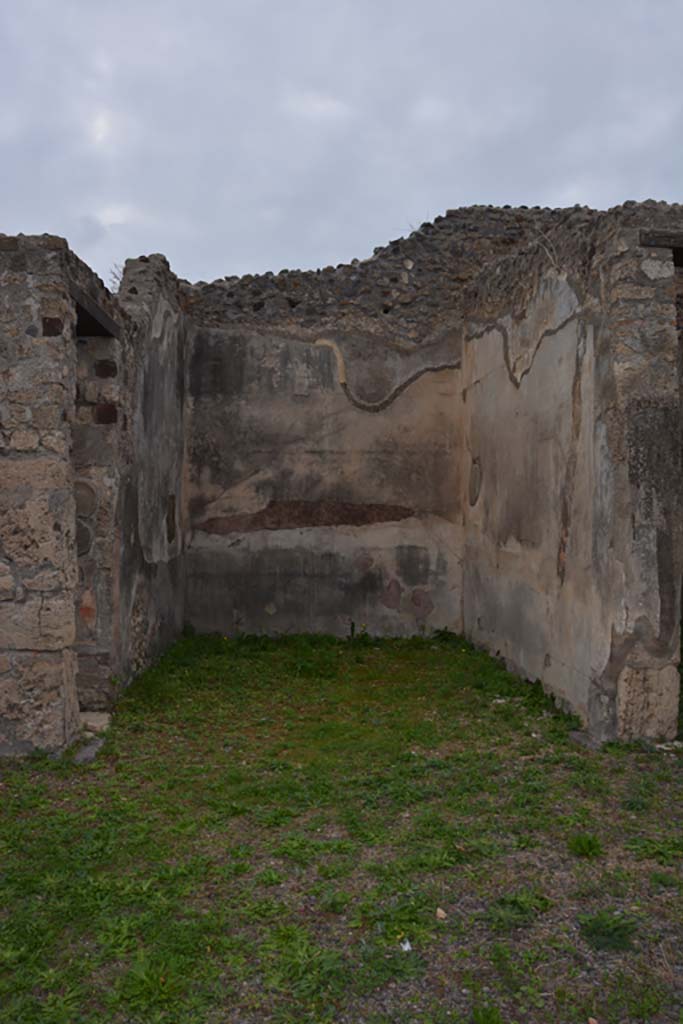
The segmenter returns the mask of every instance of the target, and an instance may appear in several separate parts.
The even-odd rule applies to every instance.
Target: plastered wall
[[[190,326],[188,392],[186,618],[197,630],[289,632],[322,631],[342,636],[360,628],[383,635],[406,635],[438,628],[461,629],[463,524],[460,488],[465,452],[453,411],[459,402],[463,289],[487,263],[526,244],[534,230],[552,220],[552,212],[479,209],[454,211],[375,252],[371,259],[315,272],[290,271],[191,285],[182,282],[182,297]]]
[[[454,357],[447,342],[416,354],[397,349],[377,355],[371,338],[316,339],[214,330],[196,332],[191,355],[188,484],[187,619],[196,629],[227,631],[327,632],[344,636],[355,628],[386,635],[405,635],[460,622],[460,532],[456,507],[458,458],[450,410],[454,397]]]
[[[461,479],[464,490],[463,604],[465,633],[527,677],[540,679],[561,704],[579,714],[595,740],[676,735],[679,692],[681,541],[681,454],[680,321],[672,244],[677,234],[656,234],[657,222],[680,225],[680,219],[655,204],[637,207],[633,203],[616,214],[560,230],[537,247],[484,270],[467,297],[462,371],[463,403],[458,415],[469,456],[469,473]]]
[[[132,324],[128,349],[125,417],[127,422],[127,445],[123,464],[117,517],[120,539],[120,552],[117,564],[117,611],[115,625],[117,676],[124,681],[159,654],[178,636],[184,622],[184,533],[182,519],[185,440],[185,319],[177,300],[177,282],[164,257],[156,256],[127,262],[119,293],[119,302]]]
[[[530,678],[539,678],[586,719],[591,671],[594,600],[592,577],[592,504],[595,483],[593,449],[594,413],[593,375],[594,357],[594,328],[580,317],[581,303],[565,274],[550,268],[540,279],[521,317],[507,310],[494,323],[469,322],[462,373],[463,400],[457,417],[470,462],[464,480],[464,629],[475,642],[500,653],[509,664]]]

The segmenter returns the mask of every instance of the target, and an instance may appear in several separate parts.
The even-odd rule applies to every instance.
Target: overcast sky
[[[107,280],[112,266],[140,253],[163,251],[181,277],[210,280],[227,274],[322,266],[370,255],[373,247],[406,233],[450,207],[476,203],[610,206],[629,198],[683,199],[683,0],[198,0],[0,0],[0,232],[59,233]]]

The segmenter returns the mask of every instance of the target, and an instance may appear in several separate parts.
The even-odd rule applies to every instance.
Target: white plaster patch
[[[649,257],[642,261],[641,266],[643,271],[649,279],[654,280],[665,279],[673,276],[674,272],[673,262],[670,259],[662,260]]]

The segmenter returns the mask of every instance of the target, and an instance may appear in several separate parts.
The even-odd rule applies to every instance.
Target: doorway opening
[[[78,295],[76,303],[77,384],[71,455],[74,474],[78,579],[75,595],[76,617],[77,692],[81,710],[106,710],[114,697],[111,665],[116,581],[116,505],[118,488],[120,437],[123,419],[120,407],[121,348],[117,325],[85,295]]]

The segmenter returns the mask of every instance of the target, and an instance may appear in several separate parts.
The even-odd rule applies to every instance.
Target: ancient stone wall
[[[76,734],[78,708],[108,708],[127,679],[172,641],[185,621],[201,631],[372,633],[402,636],[443,627],[463,632],[529,678],[539,678],[559,702],[578,713],[596,740],[675,734],[683,551],[680,335],[682,331],[683,208],[645,202],[608,211],[475,208],[455,211],[347,266],[192,284],[177,280],[161,255],[129,261],[116,299],[59,239],[0,239],[3,347],[0,351],[0,472],[0,752],[61,748]]]
[[[187,620],[199,630],[324,631],[343,636],[356,627],[391,636],[462,625],[462,514],[459,498],[464,453],[453,412],[458,400],[463,288],[487,262],[524,245],[557,218],[553,211],[495,210],[485,207],[456,211],[375,252],[370,259],[315,272],[291,271],[182,287],[184,305],[192,324],[189,390]]]
[[[77,582],[73,473],[69,457],[75,397],[76,355],[74,340],[75,312],[63,275],[63,241],[46,237],[38,241],[0,237],[0,530],[0,754],[24,753],[37,748],[57,749],[72,741],[78,730],[78,713],[73,646],[75,635],[75,589]]]
[[[452,209],[404,237],[376,249],[370,258],[315,271],[283,270],[278,273],[221,278],[209,284],[181,282],[184,306],[193,322],[203,327],[223,329],[248,326],[258,331],[287,327],[313,339],[330,332],[354,334],[359,327],[364,334],[374,336],[377,346],[402,344],[420,346],[451,328],[460,314],[466,288],[484,267],[543,238],[549,230],[573,216],[572,210],[478,207]]]
[[[595,632],[608,654],[604,669],[593,690],[601,711],[591,710],[590,720],[596,735],[640,736],[675,735],[678,709],[682,557],[680,343],[677,330],[676,283],[671,237],[662,237],[663,228],[683,242],[683,210],[654,204],[642,207],[630,206],[605,223],[599,247],[602,322],[596,364],[597,427],[595,447],[602,473],[596,497],[596,527],[594,531],[593,572],[600,600]]]
[[[164,260],[135,260],[128,268],[121,303],[112,298],[97,277],[59,239],[48,237],[0,238],[0,646],[0,754],[62,748],[78,736],[80,711],[110,708],[122,684],[173,640],[183,625],[182,532],[180,517],[184,436],[184,320],[176,300],[177,285]]]
[[[671,247],[643,247],[641,237],[660,222],[675,230],[683,227],[682,211],[648,204],[597,215],[580,209],[528,249],[483,271],[467,293],[461,421],[470,458],[463,558],[464,625],[466,634],[489,649],[500,651],[510,665],[529,677],[542,679],[547,688],[587,723],[594,738],[675,735],[677,726],[681,556],[681,421],[673,257]]]

